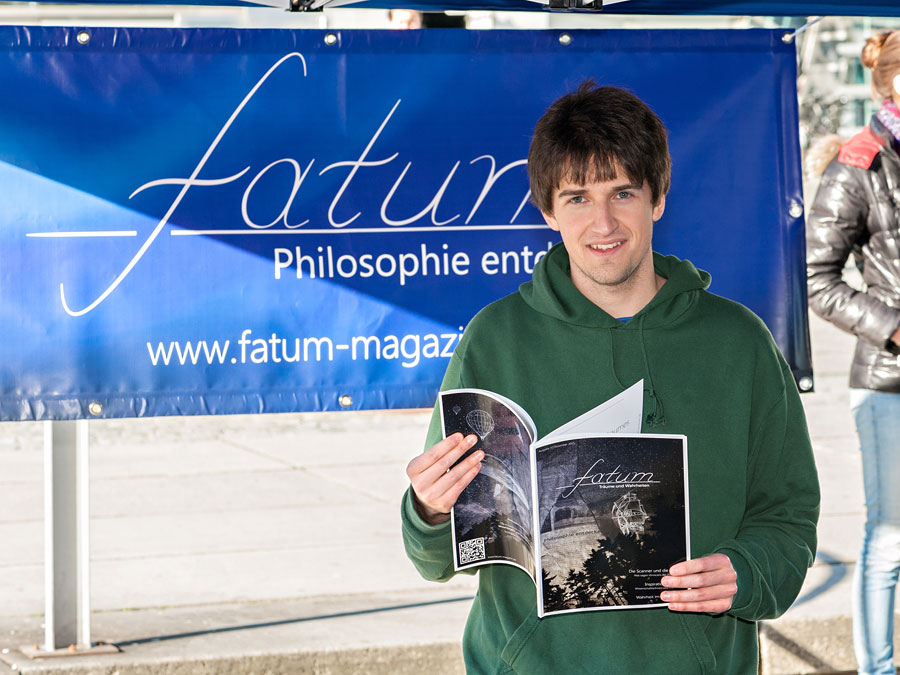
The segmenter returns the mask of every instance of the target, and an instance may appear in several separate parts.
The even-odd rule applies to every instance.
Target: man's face
[[[570,259],[572,281],[583,294],[602,307],[604,298],[627,297],[629,293],[644,293],[655,280],[651,251],[653,223],[662,216],[665,204],[664,195],[655,206],[649,184],[635,185],[618,166],[614,180],[578,185],[564,178],[553,194],[553,213],[542,213],[551,229],[559,231]]]

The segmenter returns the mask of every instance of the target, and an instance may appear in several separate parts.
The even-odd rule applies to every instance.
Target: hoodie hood
[[[620,331],[636,332],[643,362],[646,418],[647,427],[656,428],[667,424],[663,403],[656,390],[646,349],[644,332],[672,324],[699,300],[699,292],[709,287],[710,275],[695,268],[691,262],[653,253],[654,270],[666,281],[650,302],[630,319],[624,322],[610,315],[584,296],[571,282],[569,257],[562,243],[555,245],[536,265],[532,281],[522,284],[519,292],[524,301],[536,311],[576,326],[598,329],[607,336],[610,373],[622,391],[627,385],[620,380],[616,360],[617,348],[615,335]]]
[[[554,246],[535,266],[533,279],[521,285],[519,291],[524,301],[536,311],[574,325],[592,328],[617,328],[628,329],[636,325],[646,330],[663,326],[677,319],[696,302],[696,291],[708,288],[711,279],[709,273],[697,269],[689,261],[653,253],[654,268],[657,274],[665,278],[666,282],[659,290],[652,300],[628,322],[623,322],[605,312],[582,294],[571,281],[569,257],[562,243]]]

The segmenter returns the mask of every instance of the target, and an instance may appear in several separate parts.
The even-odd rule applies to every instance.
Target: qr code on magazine
[[[479,561],[485,559],[485,538],[481,537],[460,542],[458,543],[459,553],[459,564],[466,564]]]

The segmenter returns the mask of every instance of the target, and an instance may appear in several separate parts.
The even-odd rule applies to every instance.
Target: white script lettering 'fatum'
[[[267,229],[282,220],[286,229],[296,229],[308,223],[309,219],[293,225],[288,222],[288,213],[303,181],[308,174],[315,160],[310,160],[305,170],[301,170],[299,163],[291,158],[283,158],[270,163],[255,176],[244,192],[241,205],[243,219],[246,225],[255,229]],[[257,224],[251,220],[248,210],[249,195],[257,183],[268,171],[280,164],[288,164],[294,169],[294,175],[292,189],[281,212],[274,220],[267,224]]]
[[[174,212],[192,186],[217,185],[224,184],[236,180],[249,170],[249,166],[237,174],[226,178],[200,181],[197,177],[211,155],[235,121],[263,84],[282,64],[291,59],[298,58],[302,65],[304,78],[307,73],[307,65],[304,56],[297,52],[292,52],[279,59],[260,79],[247,94],[222,127],[190,175],[187,179],[177,178],[156,180],[137,188],[129,198],[148,188],[163,185],[182,185],[181,189],[163,217],[128,264],[110,285],[90,304],[79,310],[72,310],[66,299],[64,285],[60,283],[60,295],[63,308],[71,316],[81,316],[91,311],[107,298],[129,274],[143,256],[166,225]]]
[[[357,219],[362,214],[358,212],[350,218],[342,222],[334,222],[334,211],[341,198],[360,167],[367,167],[380,166],[391,162],[400,154],[396,152],[388,158],[380,160],[366,160],[368,154],[383,131],[403,99],[398,99],[357,160],[335,162],[321,170],[319,176],[333,169],[347,166],[351,168],[343,183],[330,204],[328,212],[329,223],[336,228],[343,228]]]

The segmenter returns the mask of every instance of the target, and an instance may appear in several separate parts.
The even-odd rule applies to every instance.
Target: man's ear
[[[652,218],[654,222],[658,221],[662,216],[664,212],[665,208],[665,203],[666,197],[664,194],[659,197],[657,204],[653,207],[653,211]]]
[[[552,214],[541,211],[542,216],[547,224],[550,228],[556,231],[560,230],[559,226],[556,220]]]

